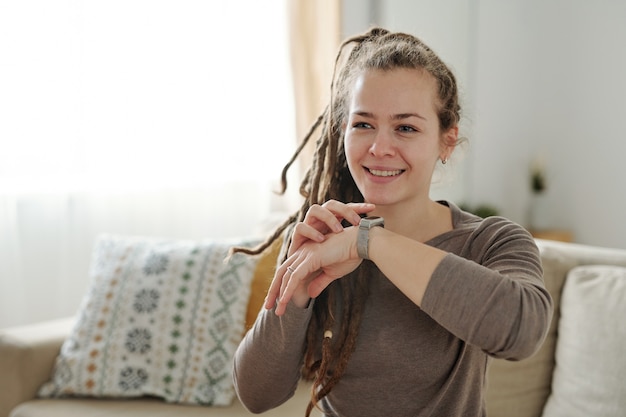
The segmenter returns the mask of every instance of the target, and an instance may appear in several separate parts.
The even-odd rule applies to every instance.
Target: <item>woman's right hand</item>
[[[342,221],[345,220],[354,226],[358,226],[361,218],[360,214],[368,213],[375,209],[375,205],[368,203],[343,203],[336,200],[330,200],[322,205],[312,205],[307,212],[303,221],[298,223],[294,227],[288,254],[290,256],[301,247],[304,242],[311,240],[320,243],[324,241],[328,233],[339,233],[343,231]]]
[[[305,243],[311,241],[322,243],[327,239],[327,235],[334,233],[341,233],[344,229],[340,222],[344,220],[357,227],[362,214],[370,212],[376,207],[372,204],[366,203],[343,203],[336,200],[330,200],[322,205],[312,205],[307,212],[303,221],[296,224],[294,228],[288,252],[289,258]],[[277,270],[269,289],[265,303],[265,308],[272,309],[276,304],[277,297],[286,284],[284,273],[279,274]],[[295,304],[301,307],[305,306],[310,298],[307,285],[318,271],[314,271],[307,278],[300,281],[300,285],[294,291],[293,300]]]

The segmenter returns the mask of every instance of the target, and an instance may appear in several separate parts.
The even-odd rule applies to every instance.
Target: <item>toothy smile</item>
[[[369,169],[368,167],[368,170],[371,174],[375,176],[384,177],[395,176],[400,174],[404,171],[402,170],[385,170]]]

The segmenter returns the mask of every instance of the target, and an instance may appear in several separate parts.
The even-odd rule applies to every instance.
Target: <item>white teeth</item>
[[[370,173],[376,176],[385,177],[398,175],[403,171],[401,170],[385,171],[381,170],[377,170],[369,169]]]

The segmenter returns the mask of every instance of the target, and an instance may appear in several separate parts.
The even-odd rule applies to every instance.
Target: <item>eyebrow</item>
[[[411,117],[415,117],[423,120],[427,120],[426,118],[417,113],[402,113],[398,114],[392,115],[391,119],[394,120],[401,120],[406,119]],[[372,113],[364,111],[357,111],[352,113],[362,117],[373,118],[375,117]]]

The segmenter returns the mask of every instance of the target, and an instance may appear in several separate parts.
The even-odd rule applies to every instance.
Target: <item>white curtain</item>
[[[201,0],[76,0],[70,1],[28,0],[0,3],[0,241],[0,328],[74,314],[89,283],[87,274],[93,241],[100,232],[180,238],[225,238],[251,236],[296,206],[297,197],[278,198],[274,193],[280,171],[295,147],[291,79],[289,70],[285,0],[247,0],[212,2]]]
[[[291,61],[296,104],[296,129],[299,139],[303,139],[312,125],[323,111],[330,98],[330,86],[332,78],[334,61],[341,41],[340,37],[341,27],[341,0],[289,0],[289,28]],[[311,164],[315,147],[315,141],[311,140],[302,153],[302,172]]]

